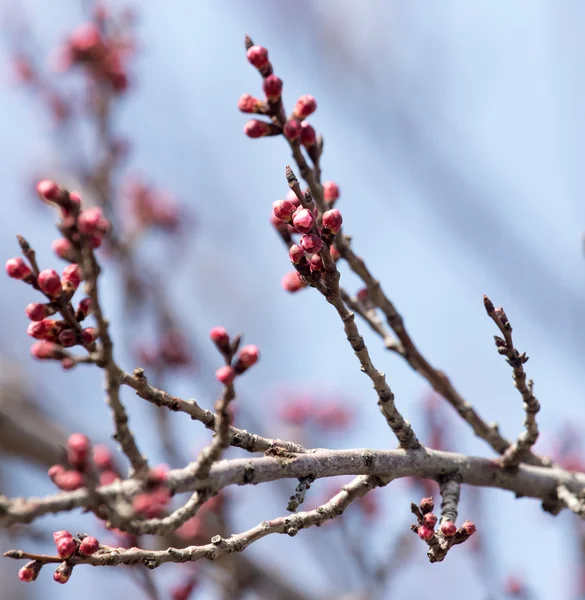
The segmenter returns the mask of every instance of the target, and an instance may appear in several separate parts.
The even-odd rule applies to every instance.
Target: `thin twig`
[[[131,476],[144,476],[149,470],[148,463],[140,451],[128,424],[128,416],[125,408],[120,398],[120,370],[114,361],[113,354],[113,343],[109,333],[109,324],[102,311],[98,291],[98,280],[100,269],[93,251],[88,244],[84,244],[81,249],[81,266],[84,274],[85,284],[85,290],[92,302],[92,311],[97,323],[99,336],[102,345],[101,360],[105,373],[105,380],[106,400],[111,410],[114,421],[115,432],[113,437],[118,443],[129,460],[132,467]]]
[[[140,397],[157,406],[169,408],[171,411],[187,413],[191,418],[204,424],[206,428],[215,431],[216,423],[216,418],[213,412],[201,408],[194,399],[185,400],[172,395],[149,384],[143,369],[138,367],[131,375],[119,369],[118,375],[122,384],[131,387]],[[230,426],[230,445],[252,452],[265,452],[273,448],[281,448],[288,452],[302,454],[308,451],[298,444],[282,440],[266,438],[235,427]]]
[[[506,356],[508,364],[512,367],[514,384],[522,396],[525,415],[524,430],[513,444],[506,450],[501,459],[502,465],[508,468],[515,468],[528,454],[538,439],[539,433],[536,416],[540,409],[540,405],[533,393],[533,384],[532,380],[526,381],[526,374],[522,365],[529,360],[525,352],[521,354],[514,346],[512,336],[512,327],[503,308],[495,309],[490,299],[484,295],[484,304],[487,314],[496,324],[504,337],[494,336],[496,345],[500,354]]]

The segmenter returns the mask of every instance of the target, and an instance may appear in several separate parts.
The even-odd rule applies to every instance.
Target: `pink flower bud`
[[[32,322],[28,325],[27,330],[27,334],[32,337],[39,340],[45,340],[49,335],[54,322],[50,319],[43,319],[37,322]]]
[[[216,379],[221,383],[226,386],[230,385],[233,383],[235,376],[235,371],[231,366],[227,365],[219,368],[216,372]]]
[[[444,521],[441,525],[440,529],[441,529],[442,534],[446,537],[451,537],[455,535],[457,531],[457,528],[455,524],[451,521]]]
[[[69,370],[75,367],[75,361],[70,357],[65,357],[60,361],[61,367],[65,370]]]
[[[335,209],[327,210],[323,215],[322,225],[324,229],[328,229],[333,233],[337,233],[340,229],[343,221],[342,216],[339,210]]]
[[[283,131],[285,137],[291,141],[295,141],[299,139],[301,134],[301,126],[299,121],[295,119],[291,119],[286,122],[284,126]]]
[[[19,577],[20,581],[27,582],[31,582],[37,579],[39,573],[41,568],[41,564],[36,561],[30,561],[23,566],[18,572]]]
[[[470,521],[466,521],[462,524],[461,528],[465,534],[469,536],[473,535],[476,531],[476,527],[474,523]]]
[[[272,212],[270,216],[270,221],[273,226],[280,232],[284,232],[288,231],[289,227],[292,227],[289,225],[287,225],[287,223],[275,216]]]
[[[211,329],[210,334],[210,339],[219,347],[226,347],[229,343],[230,339],[228,334],[225,328],[218,326]]]
[[[302,237],[300,243],[302,247],[307,253],[312,254],[319,252],[323,247],[323,241],[318,235],[314,234],[307,234]]]
[[[296,208],[300,206],[300,202],[296,194],[293,190],[289,189],[286,195],[286,199],[292,201]]]
[[[313,227],[315,220],[313,215],[311,211],[307,209],[303,208],[295,212],[293,219],[293,225],[296,230],[300,233],[309,233]]]
[[[433,536],[435,532],[431,529],[423,525],[418,528],[418,534],[421,539],[426,541],[430,540]]]
[[[293,293],[307,287],[307,284],[301,280],[300,275],[295,271],[287,273],[282,279],[281,284],[282,288],[287,291]]]
[[[296,207],[294,203],[290,200],[278,200],[273,203],[273,213],[277,218],[286,223],[291,222],[292,215],[295,211]]]
[[[98,469],[112,469],[113,465],[113,460],[112,454],[110,450],[107,446],[101,445],[96,445],[93,449],[93,459],[94,463]]]
[[[49,477],[53,482],[58,478],[64,473],[65,473],[65,469],[62,465],[58,464],[51,466],[48,470],[48,475]],[[56,537],[54,541],[57,541]],[[53,534],[54,536],[57,534]],[[64,532],[67,533],[69,532]]]
[[[427,527],[433,530],[437,522],[437,518],[435,514],[433,513],[428,513],[424,515],[423,520],[423,524]]]
[[[422,499],[419,506],[422,513],[425,514],[432,512],[434,508],[434,504],[433,499],[432,497],[428,497]]]
[[[66,471],[59,476],[55,477],[54,482],[61,490],[66,491],[73,491],[80,488],[84,486],[84,482],[83,475],[79,471],[73,470],[69,470],[71,471]]]
[[[52,250],[57,256],[66,260],[70,260],[74,257],[73,248],[71,242],[65,238],[60,238],[52,242]]]
[[[73,555],[76,549],[76,544],[73,538],[61,538],[56,544],[57,552],[60,557],[66,559]]]
[[[305,253],[303,249],[299,246],[294,243],[289,249],[289,258],[293,264],[299,264],[304,257]]]
[[[41,180],[37,185],[36,189],[39,196],[42,200],[48,201],[52,201],[58,198],[61,192],[60,188],[54,181],[50,180]]]
[[[85,317],[91,312],[91,304],[92,306],[91,298],[87,297],[85,298],[84,298],[80,301],[78,306],[77,311],[78,312]]]
[[[99,550],[100,545],[98,540],[94,537],[88,536],[83,539],[80,544],[79,549],[80,553],[84,555],[89,556],[95,553]]]
[[[259,350],[257,346],[252,344],[244,346],[239,352],[238,357],[238,362],[245,367],[248,368],[255,364],[259,358]]]
[[[49,312],[48,308],[45,304],[39,303],[31,303],[27,305],[25,310],[27,317],[32,321],[36,322],[41,321],[48,316]]]
[[[54,298],[59,296],[61,292],[61,281],[58,274],[53,269],[46,269],[40,272],[37,280],[40,290],[48,296]]]
[[[77,27],[71,34],[68,42],[75,52],[85,54],[91,51],[101,43],[101,34],[98,26],[92,22],[88,22]]]
[[[324,267],[322,259],[320,255],[319,254],[315,254],[311,257],[310,261],[310,265],[311,271],[319,271],[317,272],[323,271]]]
[[[8,260],[5,264],[6,273],[12,278],[21,280],[25,278],[31,274],[31,270],[21,257],[16,257]]]
[[[55,571],[53,574],[53,580],[64,585],[70,578],[72,571],[72,567],[65,562],[63,562]]]
[[[68,439],[67,445],[68,455],[68,460],[71,465],[79,468],[87,462],[90,450],[90,442],[87,436],[80,433],[73,433]]]
[[[339,251],[335,245],[331,245],[330,249],[330,253],[333,260],[336,262],[341,258]]]
[[[72,329],[65,329],[59,334],[58,339],[59,343],[66,348],[74,346],[77,342],[77,333]]]
[[[30,349],[31,355],[35,358],[40,359],[44,359],[59,358],[62,352],[56,344],[43,340],[33,344]]]
[[[110,470],[106,470],[101,473],[99,477],[99,482],[102,486],[111,484],[115,481],[120,479],[116,472]]]
[[[323,187],[324,199],[327,203],[333,203],[339,198],[340,192],[339,188],[337,184],[331,181],[327,181],[323,183]]]
[[[94,249],[101,247],[102,243],[102,239],[100,236],[96,235],[89,235],[87,241],[88,243],[91,248]]]
[[[252,65],[258,69],[262,69],[269,64],[268,55],[268,50],[262,46],[254,45],[247,50],[247,59]]]
[[[241,112],[246,113],[258,113],[259,109],[262,105],[261,101],[254,97],[249,94],[243,94],[240,98],[238,102],[238,108]]]
[[[166,481],[168,476],[169,466],[165,464],[161,464],[150,469],[147,478],[149,483],[158,485],[162,484]]]
[[[56,545],[61,539],[66,538],[72,539],[73,537],[71,533],[65,530],[60,530],[53,533],[53,538]]]
[[[75,291],[79,286],[82,279],[82,270],[78,264],[73,263],[69,265],[63,270],[62,275],[62,283],[65,284],[65,283],[70,284]]]
[[[70,201],[74,204],[78,206],[81,206],[82,200],[81,196],[78,192],[72,191],[74,192],[70,192],[69,197]]]
[[[264,79],[263,86],[264,92],[270,101],[274,102],[280,99],[283,87],[283,83],[281,79],[275,75],[273,73]]]
[[[248,121],[245,125],[244,129],[244,133],[250,138],[255,139],[263,137],[267,135],[271,132],[271,128],[269,123],[255,119],[253,119]]]
[[[97,331],[94,327],[84,328],[81,334],[81,339],[83,344],[88,345],[94,342],[97,338]]]
[[[79,215],[77,221],[77,227],[80,233],[89,236],[96,236],[99,238],[103,237],[109,229],[109,221],[104,216],[101,207],[93,207],[82,211]]]
[[[316,133],[313,127],[307,122],[303,121],[301,124],[301,142],[304,147],[309,148],[313,147],[316,142]]]
[[[307,117],[315,111],[317,107],[316,99],[311,95],[302,95],[298,100],[293,111],[294,115],[297,119],[303,119]]]

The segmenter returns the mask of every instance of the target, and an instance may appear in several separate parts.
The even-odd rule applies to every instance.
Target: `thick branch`
[[[585,488],[585,475],[567,471],[558,467],[548,468],[521,464],[516,472],[509,471],[493,460],[428,449],[414,451],[398,450],[326,450],[320,449],[296,456],[283,451],[272,456],[222,461],[212,467],[208,478],[204,480],[194,478],[188,469],[171,470],[168,474],[168,486],[173,493],[210,489],[214,493],[227,486],[253,484],[289,478],[299,479],[310,476],[321,478],[342,475],[368,475],[393,478],[414,477],[440,481],[449,473],[458,473],[461,477],[461,484],[504,489],[514,492],[518,496],[538,498],[549,504],[558,504],[557,487],[564,484],[572,493],[578,493]],[[16,499],[0,499],[0,526],[8,526],[18,523],[28,523],[45,514],[62,512],[89,505],[89,495],[86,488],[42,498]],[[105,499],[113,499],[120,495],[131,497],[144,487],[140,479],[130,479],[98,488],[97,492]]]

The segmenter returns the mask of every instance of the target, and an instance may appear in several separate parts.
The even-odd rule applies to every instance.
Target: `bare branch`
[[[148,463],[140,451],[128,424],[128,416],[120,397],[120,387],[121,383],[120,370],[115,363],[113,357],[113,345],[109,332],[109,324],[102,312],[99,298],[97,282],[100,270],[93,251],[86,243],[81,249],[81,265],[85,281],[85,289],[92,302],[92,310],[97,323],[99,337],[102,344],[100,366],[104,367],[106,378],[105,384],[106,394],[106,400],[111,410],[114,421],[115,432],[114,437],[129,460],[132,467],[131,476],[144,476],[149,471]]]
[[[227,460],[214,464],[206,480],[196,479],[188,468],[172,470],[168,473],[167,484],[172,493],[211,489],[214,493],[230,485],[255,484],[289,478],[298,479],[309,476],[320,478],[342,475],[367,475],[396,478],[413,477],[441,481],[445,473],[459,473],[462,484],[510,490],[518,496],[538,498],[548,503],[557,503],[557,487],[564,484],[572,493],[578,493],[585,488],[585,474],[570,472],[556,466],[551,468],[521,464],[516,472],[509,471],[493,460],[428,449],[415,451],[395,450],[326,450],[320,449],[297,455],[281,451],[265,457]],[[31,522],[42,515],[67,511],[89,505],[89,493],[85,488],[42,498],[14,499],[0,498],[0,526]],[[145,483],[137,478],[98,487],[97,492],[104,500],[132,496],[142,489]]]
[[[225,539],[218,535],[212,538],[211,543],[201,546],[192,546],[181,549],[172,548],[162,551],[150,551],[137,548],[126,549],[122,548],[106,548],[91,556],[86,557],[76,556],[70,559],[71,565],[88,564],[93,566],[144,565],[151,569],[170,562],[179,563],[204,559],[213,560],[224,555],[242,551],[256,541],[271,534],[286,534],[293,537],[301,530],[313,526],[319,526],[326,521],[341,515],[352,502],[366,493],[375,485],[373,477],[360,477],[348,484],[328,502],[314,510],[263,522],[249,530]],[[32,555],[22,551],[14,550],[3,553],[7,558],[28,559],[32,556],[42,564],[53,563],[60,563],[64,560],[58,556],[46,556]]]
[[[569,490],[566,484],[560,484],[557,489],[557,494],[559,499],[564,505],[581,518],[585,520],[585,502],[580,494],[576,494]]]
[[[458,505],[460,497],[461,486],[457,477],[452,477],[440,482],[440,491],[442,499],[441,510],[441,525],[446,520],[456,524],[458,512]]]
[[[326,243],[320,252],[323,262],[324,273],[319,290],[325,298],[336,310],[343,324],[346,337],[361,365],[361,369],[371,380],[378,397],[378,405],[388,424],[396,436],[402,448],[414,449],[421,448],[420,443],[410,425],[403,417],[396,407],[393,393],[382,372],[378,371],[373,364],[365,342],[355,322],[355,314],[348,310],[342,299],[339,284],[340,274],[331,255],[328,245]],[[298,180],[291,169],[287,166],[286,175],[289,186],[299,198],[303,197],[300,191]]]
[[[137,368],[132,375],[119,369],[119,376],[122,384],[131,387],[140,397],[157,406],[167,408],[175,412],[182,412],[188,414],[191,418],[204,424],[206,428],[214,431],[216,418],[213,412],[201,408],[194,399],[184,400],[172,395],[149,384],[142,368]],[[247,431],[230,426],[230,445],[241,448],[250,452],[265,452],[272,448],[282,448],[288,452],[300,454],[308,452],[302,446],[287,441],[265,438]]]
[[[488,297],[484,295],[484,304],[487,314],[496,324],[504,337],[495,336],[495,342],[499,353],[506,356],[508,364],[512,367],[514,384],[522,396],[525,415],[524,430],[519,436],[516,442],[507,449],[501,459],[502,465],[508,468],[515,468],[528,454],[538,438],[539,433],[536,416],[540,409],[540,405],[533,393],[533,381],[527,382],[523,364],[529,360],[525,353],[520,354],[514,346],[512,338],[512,327],[503,308],[496,309]]]

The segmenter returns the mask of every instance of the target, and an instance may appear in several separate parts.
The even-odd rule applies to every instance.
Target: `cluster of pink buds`
[[[247,122],[244,128],[245,134],[252,138],[257,138],[283,134],[291,144],[302,144],[314,160],[319,156],[319,144],[315,130],[305,119],[315,112],[317,105],[315,98],[310,95],[303,95],[297,101],[291,114],[287,118],[282,100],[283,81],[273,73],[273,67],[269,59],[268,50],[264,47],[255,44],[247,37],[246,42],[247,59],[259,72],[263,79],[263,91],[266,99],[261,100],[249,94],[245,94],[240,97],[238,104],[239,110],[245,113],[271,116],[271,121],[253,119]]]
[[[305,196],[303,204],[296,194],[291,194],[284,200],[278,200],[273,203],[273,221],[283,234],[283,226],[289,228],[285,239],[290,240],[289,257],[296,270],[293,274],[286,274],[282,281],[282,286],[286,291],[294,292],[305,287],[312,277],[318,277],[324,269],[322,253],[331,247],[336,235],[340,230],[343,220],[340,211],[334,208],[327,210],[319,219],[319,213],[311,200]],[[296,240],[292,237],[295,233],[301,237]],[[340,254],[336,252],[336,259]]]
[[[99,476],[99,485],[107,485],[113,483],[114,481],[122,479],[121,473],[115,464],[111,450],[106,445],[96,445],[93,449],[93,463]]]
[[[210,332],[210,338],[224,358],[226,362],[225,366],[219,368],[216,372],[216,379],[225,386],[232,385],[236,377],[244,373],[257,362],[260,356],[259,350],[257,346],[250,344],[245,346],[238,350],[240,342],[240,336],[236,336],[232,342],[225,328],[219,326],[213,328]]]
[[[115,93],[124,93],[128,87],[128,73],[127,63],[134,51],[135,45],[131,37],[127,34],[121,35],[119,26],[109,27],[110,22],[109,15],[101,10],[94,21],[87,22],[77,27],[68,37],[63,45],[56,54],[55,68],[60,71],[64,71],[76,66],[82,67],[91,78],[110,87]]]
[[[441,521],[439,533],[434,530],[439,518],[433,513],[434,507],[433,497],[428,497],[422,499],[418,507],[413,503],[411,506],[411,510],[418,520],[418,524],[410,527],[418,534],[419,538],[429,543],[434,540],[442,539],[446,543],[450,545],[459,544],[465,541],[476,532],[476,526],[470,521],[465,521],[459,529],[453,522],[444,518]]]
[[[166,486],[168,467],[167,465],[161,465],[151,469],[147,477],[147,485],[145,490],[134,497],[132,505],[135,513],[148,518],[156,518],[161,517],[166,513],[166,509],[171,499],[171,495],[169,490]]]
[[[140,228],[153,227],[158,227],[165,230],[174,231],[178,228],[180,221],[180,216],[177,204],[169,193],[155,188],[137,179],[133,179],[127,183],[124,189],[124,195],[128,202],[132,218]]]
[[[83,272],[76,260],[80,259],[82,246],[86,243],[94,248],[100,245],[110,226],[99,208],[82,209],[80,195],[61,188],[53,181],[43,180],[37,184],[37,192],[42,199],[59,207],[61,219],[60,230],[66,236],[53,242],[53,249],[58,256],[70,262],[63,270],[61,276],[53,269],[38,270],[35,253],[23,237],[18,237],[22,252],[28,263],[20,257],[9,259],[5,266],[7,274],[12,278],[21,280],[40,291],[48,301],[41,303],[37,302],[27,305],[25,312],[31,321],[26,332],[37,341],[31,348],[31,353],[35,358],[60,360],[64,369],[72,368],[76,363],[64,349],[77,345],[83,345],[89,349],[98,337],[94,327],[81,327],[82,323],[91,311],[91,298],[83,298],[75,309],[72,304],[72,299],[83,278]],[[63,319],[48,318],[59,312]]]
[[[75,537],[68,531],[61,530],[53,533],[53,537],[58,556],[64,561],[57,567],[53,575],[54,581],[63,584],[69,580],[73,569],[73,565],[70,561],[71,557],[78,556],[82,557],[94,555],[100,548],[100,543],[96,538],[82,534]],[[35,581],[43,565],[41,561],[35,560],[27,563],[19,570],[19,577],[21,581],[26,582]]]
[[[308,395],[295,395],[288,399],[279,412],[279,416],[281,420],[288,424],[298,426],[310,426],[311,424],[324,431],[328,431],[332,432],[345,430],[349,426],[351,419],[351,412],[337,400],[332,399],[330,400]]]
[[[86,478],[92,467],[91,458],[91,445],[89,439],[84,435],[80,433],[74,433],[69,438],[67,444],[67,462],[70,469],[60,464],[53,465],[48,471],[48,474],[53,483],[62,490],[67,491],[72,491],[84,487]]]

